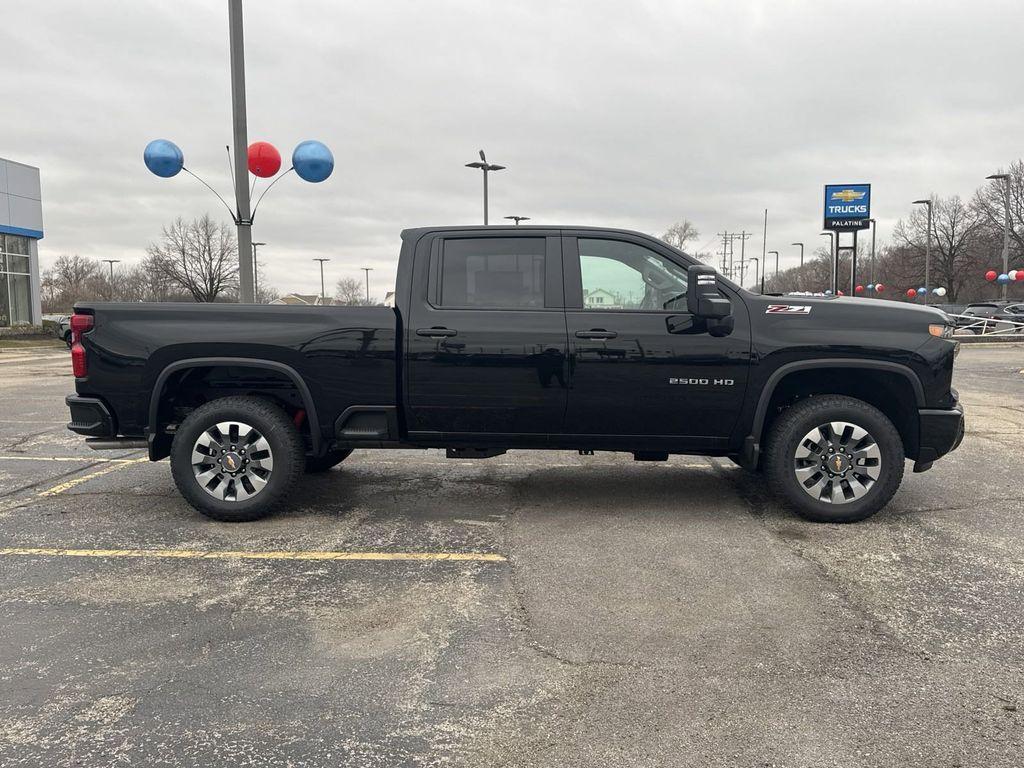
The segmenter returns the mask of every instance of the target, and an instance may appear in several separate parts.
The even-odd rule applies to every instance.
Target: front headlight
[[[941,338],[951,338],[953,334],[953,326],[945,324],[930,324],[928,328],[930,335]]]

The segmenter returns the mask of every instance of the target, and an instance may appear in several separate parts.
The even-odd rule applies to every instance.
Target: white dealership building
[[[39,168],[0,158],[0,328],[17,325],[41,324],[40,280],[38,242],[43,234]]]

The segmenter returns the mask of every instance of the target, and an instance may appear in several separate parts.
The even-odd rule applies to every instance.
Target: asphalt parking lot
[[[139,452],[94,453],[64,429],[63,395],[73,387],[66,351],[0,352],[0,765],[6,766],[815,766],[1018,766],[1024,763],[1024,492],[1024,345],[966,347],[959,358],[956,386],[968,408],[968,434],[961,448],[923,476],[910,474],[889,509],[867,522],[847,527],[806,524],[765,496],[757,478],[722,460],[680,456],[662,464],[635,463],[626,455],[516,452],[487,461],[446,460],[439,451],[363,451],[326,475],[305,478],[288,513],[255,524],[223,525],[198,516],[175,492],[167,464],[138,461]]]

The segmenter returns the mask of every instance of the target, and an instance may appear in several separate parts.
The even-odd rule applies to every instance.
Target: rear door
[[[439,233],[422,238],[416,249],[411,306],[407,326],[407,424],[410,435],[421,438],[447,436],[486,441],[499,434],[514,444],[516,435],[536,443],[538,435],[558,434],[562,428],[567,399],[568,355],[562,282],[561,245],[559,232],[523,228],[515,232],[508,230],[474,230]]]
[[[687,260],[670,249],[635,235],[579,232],[565,238],[563,245],[566,286],[566,313],[570,350],[570,390],[565,432],[580,435],[663,437],[648,444],[671,448],[712,448],[726,443],[744,400],[751,343],[746,307],[736,294],[730,295],[735,326],[729,335],[713,338],[704,322],[689,315],[686,308]]]

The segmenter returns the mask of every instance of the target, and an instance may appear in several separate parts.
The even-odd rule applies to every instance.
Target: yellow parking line
[[[0,548],[0,556],[18,555],[31,556],[113,558],[170,558],[203,560],[208,559],[335,561],[454,561],[505,562],[507,558],[498,554],[484,553],[430,552],[355,552],[333,551],[275,551],[181,550],[175,549],[155,550],[133,549],[74,549],[52,548]]]
[[[75,478],[59,484],[39,493],[37,497],[50,497],[64,492],[83,483],[87,482],[92,479],[117,470],[130,464],[148,461],[148,458],[139,458],[115,463],[112,462],[92,473]]]

